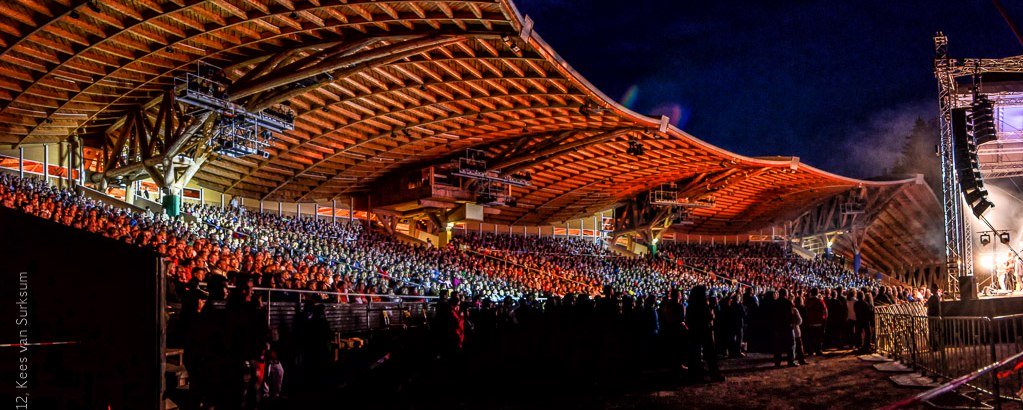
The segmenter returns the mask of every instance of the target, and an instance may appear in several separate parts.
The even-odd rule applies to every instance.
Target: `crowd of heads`
[[[362,303],[377,297],[437,295],[447,288],[465,297],[499,301],[508,298],[596,295],[607,285],[632,298],[664,297],[674,289],[686,290],[701,284],[721,299],[744,289],[759,295],[782,289],[805,295],[812,288],[878,288],[878,280],[851,271],[830,259],[807,260],[790,254],[777,243],[716,245],[663,242],[657,256],[626,257],[613,254],[600,239],[575,237],[529,237],[514,235],[459,232],[447,246],[437,248],[425,243],[408,243],[368,228],[366,221],[280,215],[275,213],[250,211],[240,207],[184,204],[181,217],[169,217],[162,213],[140,212],[90,199],[74,190],[57,188],[32,178],[0,173],[0,205],[158,252],[170,262],[169,276],[180,283],[243,274],[254,276],[256,286],[342,293],[347,295],[332,296],[337,302]],[[903,300],[921,296],[917,290],[899,289]]]

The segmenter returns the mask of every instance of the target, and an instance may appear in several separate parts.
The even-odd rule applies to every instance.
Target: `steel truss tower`
[[[973,233],[971,223],[958,181],[956,170],[952,130],[952,109],[969,106],[969,101],[961,100],[957,92],[957,78],[973,76],[990,72],[1018,73],[1023,72],[1023,56],[1018,56],[999,59],[985,59],[971,58],[958,60],[949,58],[947,38],[939,32],[934,39],[935,45],[934,69],[938,84],[940,136],[939,152],[941,159],[942,189],[943,199],[948,289],[953,297],[959,297],[958,277],[973,275]]]

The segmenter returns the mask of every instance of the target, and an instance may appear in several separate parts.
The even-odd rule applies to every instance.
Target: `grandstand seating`
[[[508,235],[466,233],[455,238],[449,246],[440,249],[405,243],[364,228],[362,224],[310,218],[296,218],[235,208],[223,208],[204,205],[186,205],[182,211],[196,218],[191,222],[115,208],[70,191],[42,185],[40,181],[5,175],[0,176],[0,201],[5,206],[144,247],[152,247],[171,261],[180,284],[190,281],[192,269],[201,268],[218,275],[240,272],[256,275],[259,286],[348,293],[411,296],[431,294],[450,288],[469,296],[498,300],[508,296],[518,298],[528,293],[558,295],[573,293],[597,294],[604,284],[636,295],[664,294],[671,288],[688,288],[698,283],[723,292],[744,285],[761,291],[784,288],[877,286],[877,282],[845,270],[839,264],[824,260],[807,260],[788,254],[779,244],[708,245],[665,242],[659,257],[618,257],[598,240],[563,237],[528,237]],[[338,302],[365,303],[366,296],[339,297]]]

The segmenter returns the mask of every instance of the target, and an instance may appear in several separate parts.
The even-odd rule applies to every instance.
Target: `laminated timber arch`
[[[267,158],[207,158],[193,175],[200,185],[229,194],[267,200],[322,201],[365,195],[378,181],[398,172],[451,159],[470,147],[488,152],[492,169],[501,173],[530,172],[533,185],[512,190],[517,203],[486,214],[487,222],[534,225],[567,220],[616,206],[669,181],[684,184],[689,195],[713,198],[716,206],[692,211],[692,225],[671,227],[681,233],[738,234],[792,221],[812,207],[851,189],[912,184],[911,180],[879,182],[847,178],[816,169],[790,157],[752,158],[722,150],[658,119],[640,115],[622,107],[590,84],[542,40],[510,0],[450,1],[382,0],[108,0],[92,3],[79,0],[12,0],[0,2],[0,146],[59,142],[77,134],[95,148],[121,134],[129,118],[158,118],[162,95],[173,87],[173,79],[203,61],[223,68],[233,84],[229,98],[254,109],[275,102],[288,102],[296,112],[295,129],[278,134]],[[915,265],[929,261],[923,238],[939,208],[936,201],[915,184],[883,208],[868,229],[864,258],[877,267]],[[625,153],[630,140],[642,143],[646,152],[639,157]],[[896,246],[885,237],[909,238],[906,245]],[[923,218],[915,223],[902,217]]]

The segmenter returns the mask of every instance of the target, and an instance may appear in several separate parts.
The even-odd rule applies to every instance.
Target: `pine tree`
[[[910,132],[906,136],[898,159],[892,169],[892,175],[908,175],[923,174],[926,181],[936,192],[940,192],[940,160],[935,151],[940,138],[938,127],[936,121],[925,121],[919,117]]]

